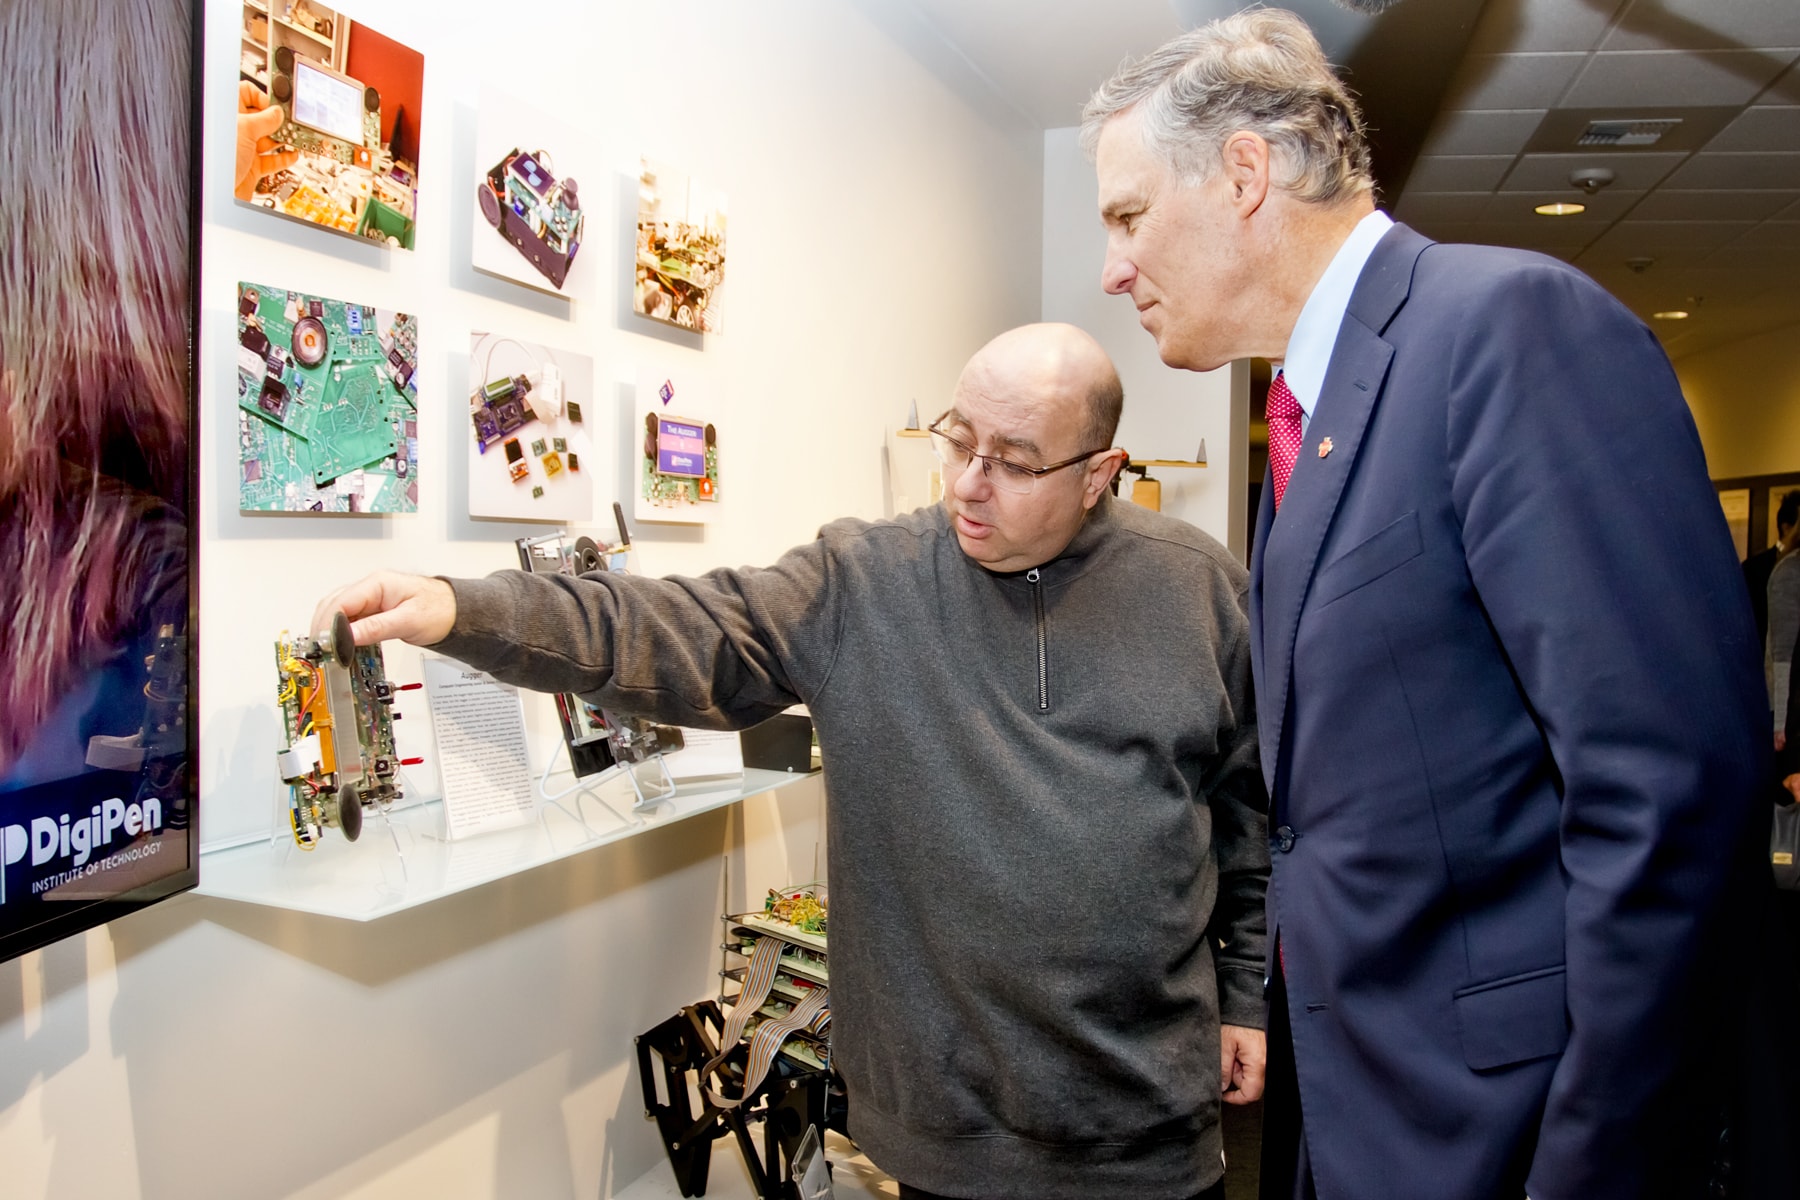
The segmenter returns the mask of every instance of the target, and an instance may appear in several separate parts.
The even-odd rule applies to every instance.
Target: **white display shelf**
[[[331,830],[315,851],[304,851],[285,838],[202,853],[197,894],[357,921],[369,921],[662,827],[807,778],[807,774],[745,768],[742,776],[682,783],[668,799],[634,812],[635,795],[626,776],[617,772],[585,791],[544,806],[531,824],[456,841],[443,840],[441,803],[434,802],[394,812],[387,820],[369,814],[359,840],[352,844]]]

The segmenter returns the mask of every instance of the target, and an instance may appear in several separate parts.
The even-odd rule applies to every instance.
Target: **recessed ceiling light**
[[[1669,310],[1656,312],[1652,314],[1654,319],[1663,320],[1679,320],[1688,319],[1690,315],[1689,311],[1681,310]]]
[[[1556,202],[1536,206],[1534,210],[1538,215],[1555,216],[1563,216],[1579,214],[1585,211],[1585,205],[1571,202]]]

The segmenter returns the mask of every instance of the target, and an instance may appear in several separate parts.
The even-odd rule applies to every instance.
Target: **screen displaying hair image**
[[[682,171],[644,159],[640,165],[633,310],[642,316],[705,333],[719,333],[722,328],[722,293],[725,281],[726,200],[723,194],[697,184]]]
[[[410,250],[414,246],[424,56],[323,4],[305,0],[280,6],[281,15],[272,21],[264,0],[243,0],[239,80],[233,92],[238,133],[233,191],[239,202],[348,235]]]
[[[243,281],[238,285],[237,374],[241,511],[389,513],[417,511],[417,407],[418,319],[412,315]]]
[[[0,658],[0,957],[12,957],[181,890],[197,882],[190,677],[193,669],[191,498],[193,494],[194,156],[198,125],[189,99],[198,23],[185,0],[36,0],[0,5],[0,166],[10,218],[0,228],[0,515],[0,604],[9,617],[7,651]]]

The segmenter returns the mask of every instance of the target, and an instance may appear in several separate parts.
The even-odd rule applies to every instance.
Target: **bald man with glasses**
[[[314,617],[319,629],[344,610],[359,645],[394,637],[436,649],[524,688],[581,693],[606,708],[689,726],[742,729],[802,701],[810,707],[825,763],[832,894],[832,1049],[848,1094],[850,1134],[907,1196],[975,1200],[1178,1200],[1223,1197],[1219,1104],[1252,1102],[1262,1090],[1264,894],[1270,861],[1251,694],[1245,570],[1216,541],[1185,523],[1114,500],[1109,489],[1126,456],[1112,445],[1123,397],[1114,366],[1092,337],[1067,325],[1032,325],[1003,334],[973,356],[930,434],[945,471],[942,503],[887,521],[838,520],[771,566],[665,579],[609,574],[573,578],[506,571],[477,581],[376,574],[326,599]]]

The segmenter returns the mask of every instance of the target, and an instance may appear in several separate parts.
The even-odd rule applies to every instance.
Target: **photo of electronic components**
[[[715,518],[720,501],[719,436],[715,423],[699,414],[711,406],[702,404],[701,385],[685,376],[679,378],[640,372],[637,386],[638,434],[642,443],[637,455],[637,483],[633,516],[638,521],[703,524]]]
[[[244,0],[239,80],[234,96],[239,146],[233,190],[240,203],[343,234],[409,250],[414,246],[423,70],[423,55],[313,0]]]
[[[470,336],[467,443],[469,491],[468,512],[471,517],[586,522],[593,518],[597,460],[591,449],[589,426],[593,418],[593,360],[588,356],[488,332],[474,332]]]
[[[380,645],[355,646],[347,617],[338,613],[331,629],[318,636],[282,637],[275,642],[279,702],[286,745],[277,755],[278,774],[290,786],[289,822],[295,842],[304,849],[315,849],[327,828],[338,828],[350,842],[360,837],[365,809],[384,812],[402,796],[398,769],[424,760],[399,758],[395,747],[393,706],[396,693],[419,688],[419,684],[396,685],[387,679]]]
[[[719,333],[722,328],[722,292],[725,281],[726,204],[725,195],[694,182],[683,171],[645,159],[640,163],[633,304],[635,313],[663,322],[704,333]]]
[[[237,308],[240,510],[363,513],[413,512],[417,510],[417,403],[418,321],[412,315],[250,283],[239,283]]]
[[[476,270],[555,295],[590,296],[596,272],[591,253],[584,258],[580,252],[588,229],[581,191],[584,182],[602,180],[600,170],[583,152],[587,144],[576,129],[546,112],[491,87],[481,89],[475,140],[475,178],[469,182],[475,192],[477,220],[471,221],[471,262]]]

